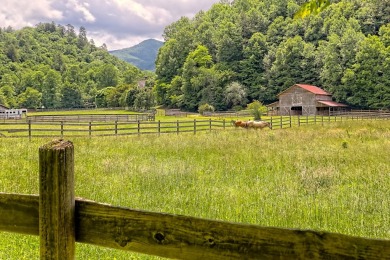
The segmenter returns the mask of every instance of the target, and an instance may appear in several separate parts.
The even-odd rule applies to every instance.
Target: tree
[[[272,87],[272,93],[274,97],[280,92],[297,83],[304,83],[316,85],[320,74],[315,66],[315,48],[312,44],[304,42],[300,36],[296,36],[287,40],[279,45],[276,51],[275,61],[272,65],[271,69],[269,72],[270,84]]]
[[[330,4],[330,0],[311,0],[308,2],[304,3],[296,13],[295,12],[294,18],[304,18],[307,16],[311,15],[315,15],[321,12],[327,8]]]
[[[125,102],[128,107],[133,107],[135,106],[135,102],[137,95],[139,91],[139,89],[135,87],[131,87],[133,88],[129,88],[126,93],[126,100]]]
[[[60,74],[56,71],[51,69],[47,74],[44,79],[42,87],[42,103],[45,108],[56,108],[60,107],[60,90],[62,86],[61,85],[61,78]]]
[[[390,107],[390,55],[388,51],[380,40],[378,36],[370,36],[361,42],[359,49],[356,55],[356,63],[352,65],[352,68],[346,70],[344,77],[342,79],[344,93],[347,93],[346,97],[346,101],[354,106],[365,108],[381,109]]]
[[[155,100],[153,92],[151,89],[148,89],[144,88],[146,89],[141,89],[136,95],[134,103],[134,107],[137,109],[145,109],[147,110],[151,108],[155,105]]]
[[[83,107],[83,103],[81,91],[79,87],[76,84],[66,83],[61,90],[61,107],[66,108],[78,108]]]
[[[265,70],[264,62],[263,61],[267,52],[267,48],[266,37],[261,33],[255,33],[249,40],[247,44],[244,48],[244,59],[241,60],[241,69],[240,78],[244,85],[248,87],[248,95],[251,100],[258,99],[263,100],[267,98],[262,94],[262,87],[266,85]]]
[[[182,106],[190,111],[196,111],[202,98],[202,90],[204,87],[205,77],[203,77],[203,81],[201,78],[207,73],[206,70],[210,68],[212,64],[212,58],[209,54],[207,49],[205,46],[199,45],[194,51],[190,52],[183,67],[183,72],[182,76],[183,82],[182,91],[183,95]]]
[[[18,96],[18,106],[24,108],[34,109],[39,108],[41,107],[42,93],[35,89],[30,87],[27,87],[25,91]]]
[[[114,87],[118,85],[119,79],[118,69],[113,65],[111,64],[106,64],[102,66],[101,66],[97,72],[96,76],[97,80],[98,88],[103,89],[101,88],[110,87]]]
[[[231,82],[226,88],[224,92],[225,100],[226,103],[228,108],[234,107],[236,106],[240,106],[242,107],[246,105],[246,91],[244,86],[238,82]]]
[[[0,88],[0,92],[5,99],[5,103],[8,104],[6,105],[12,108],[15,108],[17,104],[16,102],[14,89],[10,86],[8,85],[6,85]]]
[[[247,109],[249,109],[254,117],[254,120],[261,120],[261,115],[267,111],[267,108],[259,101],[255,100],[247,105]]]

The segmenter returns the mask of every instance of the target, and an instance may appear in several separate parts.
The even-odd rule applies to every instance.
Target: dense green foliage
[[[328,6],[328,1],[309,1],[315,5],[306,6],[304,0],[236,0],[234,1],[221,1],[205,12],[201,11],[192,19],[184,17],[165,28],[164,34],[165,44],[160,50],[156,62],[157,81],[155,88],[158,102],[164,105],[194,111],[204,103],[210,104],[218,110],[231,108],[238,105],[222,96],[231,91],[231,83],[235,82],[243,86],[239,93],[246,93],[240,105],[257,100],[265,104],[275,101],[277,94],[296,83],[315,84],[334,94],[336,100],[354,107],[380,109],[390,109],[390,0],[332,0]],[[314,15],[301,15],[302,19],[293,17],[305,5]]]
[[[142,70],[146,70],[153,71],[155,70],[155,62],[158,52],[159,48],[163,45],[163,42],[153,39],[148,39],[132,47],[121,49],[119,50],[109,51],[111,54],[123,60],[132,64]]]
[[[144,79],[145,75],[137,68],[109,54],[105,46],[96,47],[92,40],[87,39],[85,28],[80,27],[78,35],[72,25],[63,26],[52,23],[41,23],[34,27],[27,27],[20,30],[14,30],[10,28],[0,29],[0,103],[11,108],[23,107],[28,108],[37,108],[43,106],[47,108],[64,108],[104,106],[134,106],[134,103],[128,102],[136,100],[137,95],[144,95],[145,90],[140,91],[137,84],[138,80]],[[134,100],[129,97],[134,95]]]

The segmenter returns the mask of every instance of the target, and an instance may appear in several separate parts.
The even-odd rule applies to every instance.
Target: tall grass
[[[188,215],[205,218],[278,227],[320,230],[373,238],[390,239],[390,121],[350,121],[271,131],[267,130],[259,131],[240,129],[192,134],[93,138],[74,138],[75,150],[76,196],[121,206],[152,211]],[[24,139],[4,139],[0,140],[0,152],[7,160],[0,160],[0,191],[31,194],[38,193],[38,147],[50,140],[34,139],[30,142]],[[39,259],[38,238],[0,232],[0,259]],[[148,259],[153,257],[79,244],[77,244],[77,259]]]

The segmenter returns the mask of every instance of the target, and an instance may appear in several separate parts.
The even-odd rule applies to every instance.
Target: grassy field
[[[205,218],[279,227],[320,230],[373,238],[390,239],[390,121],[349,121],[329,123],[323,126],[313,125],[272,131],[268,129],[261,131],[238,129],[190,134],[180,134],[92,138],[72,138],[75,147],[76,196],[121,206],[152,211],[188,215]],[[0,142],[0,150],[3,158],[0,162],[0,191],[31,194],[38,194],[38,148],[50,139],[12,139],[2,138]],[[38,237],[33,237],[2,232],[0,236],[0,259],[39,259]],[[86,245],[77,244],[76,259],[157,259],[151,257]]]

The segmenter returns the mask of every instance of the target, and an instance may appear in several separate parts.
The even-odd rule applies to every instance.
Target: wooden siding
[[[321,95],[313,93],[303,88],[298,85],[294,85],[283,92],[279,94],[279,115],[302,115],[309,116],[318,114],[318,108],[317,110],[318,105],[317,101],[332,101],[332,97],[328,95]],[[320,112],[323,114],[323,111]]]

